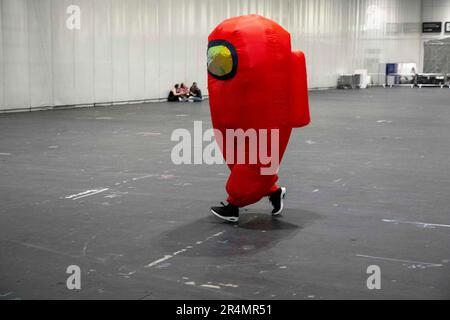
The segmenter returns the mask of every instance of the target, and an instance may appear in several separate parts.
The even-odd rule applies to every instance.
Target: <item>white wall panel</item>
[[[29,53],[29,44],[27,0],[2,0],[2,18],[3,22],[2,26],[3,36],[3,57],[4,61],[3,66],[4,77],[3,90],[5,106],[9,108],[28,108],[30,105],[30,88]]]
[[[76,104],[78,100],[77,89],[75,78],[78,70],[76,70],[75,51],[75,31],[69,30],[66,26],[67,17],[66,10],[73,2],[69,0],[51,0],[52,9],[51,11],[52,31],[52,67],[53,89],[53,103],[56,105],[63,105]],[[82,28],[85,26],[82,23]]]
[[[5,79],[4,65],[5,61],[3,51],[3,33],[4,35],[3,26],[3,3],[4,2],[0,1],[0,110],[5,107],[4,94],[4,77]]]
[[[206,54],[207,37],[214,27],[225,18],[242,14],[257,13],[272,18],[292,33],[293,49],[303,50],[307,56],[310,88],[335,86],[338,74],[352,72],[356,69],[367,68],[372,73],[378,73],[378,64],[388,62],[416,62],[421,66],[421,41],[422,0],[38,0],[1,0],[0,69],[2,76],[0,82],[0,108],[6,109],[107,102],[165,98],[172,84],[184,82],[189,85],[195,80],[207,94]],[[67,7],[73,4],[80,6],[82,23],[80,30],[70,30],[66,27]],[[424,0],[423,8],[447,8],[447,2]],[[438,10],[430,10],[433,16]]]
[[[145,58],[145,92],[144,96],[148,99],[160,98],[160,37],[159,14],[159,0],[146,0],[144,3],[143,11],[147,13],[143,15],[144,19],[143,24],[145,39]]]
[[[433,33],[423,34],[422,36],[420,60],[423,61],[424,55],[424,43],[430,40],[440,39],[450,37],[450,34],[445,33],[445,23],[450,21],[450,0],[422,0],[422,22],[443,22],[443,28],[442,33]]]
[[[429,22],[441,21],[442,22],[450,22],[450,0],[423,0],[423,17],[424,21]]]
[[[48,106],[52,104],[52,56],[51,39],[52,35],[51,30],[51,19],[47,18],[51,16],[51,0],[43,0],[38,2],[34,0],[27,0],[28,24],[29,43],[28,41],[29,65],[30,101],[31,106],[40,107]]]
[[[94,44],[95,40],[94,23],[94,8],[93,3],[96,1],[88,0],[71,0],[72,4],[77,5],[82,8],[81,15],[81,29],[72,31],[74,38],[74,71],[75,95],[76,93],[75,102],[77,104],[88,104],[94,102]]]
[[[186,21],[186,1],[171,1],[170,13],[171,17],[171,34],[170,38],[172,39],[172,63],[173,65],[171,77],[171,82],[186,82],[186,71],[188,62],[186,58],[186,53],[189,49],[188,44],[188,35],[185,28],[187,27],[185,23]],[[167,91],[167,85],[161,82],[163,94]]]
[[[128,3],[129,9],[128,13],[129,29],[129,48],[128,46],[129,54],[129,94],[127,100],[140,100],[145,99],[146,86],[145,79],[146,81],[145,73],[146,69],[145,48],[144,15],[145,15],[144,6],[144,0],[130,0]]]
[[[94,7],[94,32],[93,36],[94,48],[94,64],[93,68],[94,78],[94,99],[96,103],[111,102],[113,98],[113,73],[112,50],[112,19],[111,15],[112,9],[112,4],[111,0],[98,0],[93,1]]]
[[[112,52],[113,74],[112,80],[113,82],[113,92],[112,101],[127,101],[130,93],[130,71],[129,67],[130,65],[129,56],[130,51],[129,49],[130,39],[129,8],[128,1],[118,0],[112,0],[112,12],[111,16],[112,26]]]
[[[173,27],[173,19],[177,19],[172,14],[172,0],[159,1],[159,74],[159,97],[165,96],[168,86],[171,86],[174,82],[173,74],[175,69],[174,52],[173,54],[175,44],[173,43],[178,40]]]

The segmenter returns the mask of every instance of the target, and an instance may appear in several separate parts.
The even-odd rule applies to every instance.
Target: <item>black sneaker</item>
[[[273,217],[274,216],[279,216],[281,213],[284,207],[284,200],[286,196],[286,188],[282,187],[272,194],[269,198],[270,201],[274,208],[272,212]]]
[[[239,221],[239,207],[236,206],[231,204],[226,205],[222,202],[222,207],[213,207],[211,208],[211,212],[220,219],[225,220],[229,222],[235,223]]]

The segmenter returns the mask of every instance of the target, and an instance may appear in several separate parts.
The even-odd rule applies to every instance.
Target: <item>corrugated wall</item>
[[[221,21],[227,17],[251,13],[257,13],[276,20],[291,32],[293,39],[293,48],[305,51],[308,61],[310,87],[335,87],[338,74],[350,72],[360,68],[368,68],[370,72],[376,73],[380,62],[415,62],[419,64],[420,46],[421,0],[415,0],[52,0],[0,0],[0,109],[8,109],[164,98],[173,83],[197,81],[206,92],[206,62],[205,51],[208,33]],[[70,30],[65,26],[69,16],[66,11],[71,4],[81,7],[81,30]]]

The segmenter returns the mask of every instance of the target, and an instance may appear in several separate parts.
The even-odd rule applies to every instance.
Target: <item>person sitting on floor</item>
[[[191,99],[196,102],[199,102],[203,100],[202,92],[201,91],[198,87],[196,82],[195,81],[190,89],[190,91]]]
[[[190,94],[189,90],[185,85],[184,83],[181,83],[180,87],[180,91],[181,97],[183,100],[187,100],[189,98]]]
[[[177,102],[181,101],[181,93],[179,84],[175,84],[174,88],[170,91],[168,98],[168,101],[171,102]]]

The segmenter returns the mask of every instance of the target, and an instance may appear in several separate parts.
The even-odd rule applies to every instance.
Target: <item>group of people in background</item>
[[[175,84],[175,85],[170,92],[168,97],[168,101],[171,102],[199,102],[203,100],[202,92],[201,91],[198,87],[197,83],[195,81],[191,87],[191,88],[186,87],[184,83],[179,84]]]

